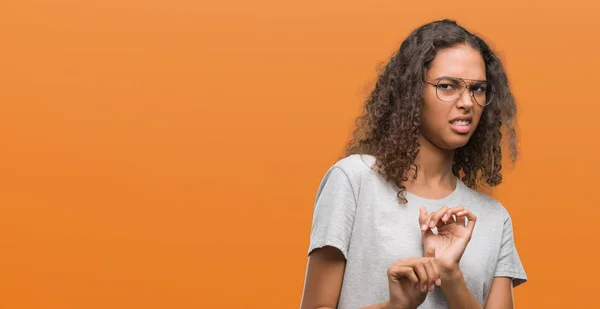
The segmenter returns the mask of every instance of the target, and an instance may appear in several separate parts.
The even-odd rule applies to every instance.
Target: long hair
[[[396,184],[399,188],[398,197],[406,204],[406,187],[402,184],[408,180],[408,170],[418,168],[414,163],[419,151],[420,117],[423,101],[425,74],[439,50],[462,44],[470,46],[481,53],[486,66],[486,77],[495,87],[493,102],[484,108],[479,125],[466,145],[455,150],[452,172],[469,187],[475,188],[482,183],[492,187],[502,183],[502,141],[503,131],[507,134],[512,163],[517,160],[517,148],[515,126],[516,106],[503,65],[484,40],[460,26],[455,21],[446,19],[425,24],[413,31],[402,43],[379,74],[375,86],[366,101],[362,115],[356,121],[356,128],[351,139],[346,146],[344,155],[359,154],[371,154],[377,159],[375,169],[387,180]]]

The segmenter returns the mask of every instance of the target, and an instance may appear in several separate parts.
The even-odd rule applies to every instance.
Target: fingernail
[[[428,226],[425,224],[424,223],[421,227],[421,231],[422,229],[423,231],[427,230]]]
[[[423,292],[427,291],[427,285],[426,284],[421,287],[421,291]]]
[[[434,290],[434,286],[432,283],[429,287],[429,292],[432,292]]]
[[[441,286],[441,280],[442,279],[438,278],[435,283],[437,284],[435,285]]]
[[[448,214],[445,214],[442,219],[443,221],[447,221],[448,219]]]
[[[433,228],[435,225],[434,221],[432,219],[429,225],[429,226]]]

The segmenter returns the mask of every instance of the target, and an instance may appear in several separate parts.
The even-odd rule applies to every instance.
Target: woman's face
[[[432,62],[426,74],[425,81],[423,108],[421,112],[421,134],[423,138],[437,147],[448,150],[453,150],[465,145],[476,129],[482,114],[484,107],[478,104],[478,100],[485,105],[485,94],[482,101],[482,94],[485,84],[477,81],[486,81],[485,64],[480,52],[467,45],[459,45],[440,50]],[[459,96],[457,95],[464,89],[465,84],[468,88]],[[467,83],[462,85],[460,79]],[[446,76],[450,79],[442,79]]]

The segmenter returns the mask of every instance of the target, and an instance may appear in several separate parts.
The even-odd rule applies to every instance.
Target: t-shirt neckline
[[[459,196],[465,185],[457,176],[456,181],[457,179],[456,185],[453,191],[448,195],[444,197],[437,199],[433,199],[422,197],[407,191],[406,194],[408,202],[417,201],[420,203],[423,203],[439,205],[444,205],[449,203],[455,200],[456,196]]]

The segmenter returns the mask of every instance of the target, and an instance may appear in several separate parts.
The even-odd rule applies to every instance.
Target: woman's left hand
[[[423,247],[424,246],[424,257],[435,257],[437,263],[440,268],[440,274],[442,277],[451,276],[454,271],[458,270],[459,262],[471,238],[477,217],[469,211],[461,207],[449,208],[445,206],[435,212],[428,214],[426,209],[422,206],[420,210],[419,223],[421,227]],[[437,227],[438,233],[435,235],[431,229]]]

